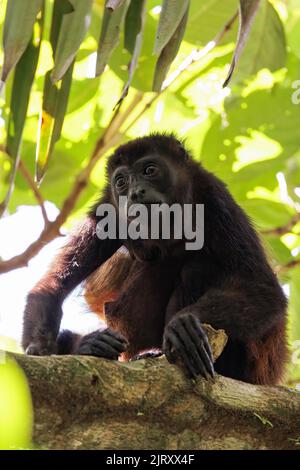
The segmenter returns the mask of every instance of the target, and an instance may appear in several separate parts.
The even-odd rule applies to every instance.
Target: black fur
[[[192,159],[182,143],[173,136],[157,134],[132,141],[118,148],[109,160],[107,170],[108,183],[103,195],[89,214],[80,233],[70,237],[70,241],[57,258],[49,272],[29,294],[24,319],[23,347],[39,354],[56,351],[56,341],[61,315],[61,303],[68,293],[114,254],[123,243],[129,251],[128,262],[130,266],[123,278],[116,274],[117,268],[111,278],[112,290],[116,290],[113,300],[106,305],[105,313],[107,324],[126,338],[128,346],[124,356],[128,359],[148,349],[162,348],[170,361],[180,358],[190,376],[214,374],[211,362],[211,355],[200,323],[208,323],[217,328],[223,328],[229,336],[228,344],[215,365],[216,372],[249,382],[270,384],[279,382],[282,376],[287,354],[285,333],[286,317],[286,300],[281,288],[267,260],[258,236],[247,216],[234,200],[224,184]],[[171,202],[204,204],[205,216],[205,236],[204,247],[198,251],[185,251],[183,241],[175,244],[160,240],[154,242],[142,241],[100,241],[95,234],[96,222],[95,209],[101,202],[116,202],[111,177],[120,165],[132,167],[137,160],[150,154],[156,154],[169,167],[168,186],[164,195]],[[100,295],[95,288],[94,299],[89,298],[90,304],[95,306]],[[162,192],[161,188],[156,187],[156,192]]]

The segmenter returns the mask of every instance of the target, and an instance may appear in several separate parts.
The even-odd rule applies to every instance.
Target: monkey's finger
[[[121,352],[125,351],[125,347],[120,344],[119,344],[118,348],[116,348],[101,338],[102,339],[96,339],[92,344],[97,347],[102,351],[107,354],[113,356],[117,355],[118,356]]]
[[[176,358],[174,354],[174,351],[172,351],[173,346],[169,339],[166,336],[164,339],[163,350],[163,352],[165,355],[168,361],[168,362],[172,363],[172,364],[176,362]]]
[[[185,350],[185,348],[180,339],[177,335],[176,331],[169,330],[169,337],[170,341],[174,347],[177,355],[179,356],[182,361],[183,365],[187,372],[190,377],[195,378],[199,375],[194,365],[190,360]]]
[[[192,323],[188,317],[184,317],[183,322],[187,332],[196,348],[198,354],[201,362],[204,366],[209,375],[213,378],[215,376],[213,363],[212,358],[208,354],[205,347],[203,340],[203,336],[201,331],[197,325],[195,328],[195,324]],[[203,333],[206,337],[204,330]],[[207,379],[207,374],[206,377]]]
[[[198,343],[198,349],[199,347],[200,354],[208,372],[213,379],[215,378],[215,373],[213,363],[209,357],[203,343],[201,342]]]
[[[188,354],[189,359],[193,364],[198,375],[202,375],[206,379],[208,380],[209,376],[206,366],[203,362],[202,358],[199,353],[199,352],[195,343],[197,339],[195,336],[194,331],[191,327],[191,335],[185,328],[186,324],[190,324],[189,318],[183,318],[181,324],[176,324],[176,331],[184,346]]]
[[[127,341],[121,341],[113,336],[105,334],[102,335],[102,336],[98,338],[100,342],[101,341],[102,341],[109,345],[116,350],[120,352],[123,352],[127,349],[128,345]]]
[[[112,360],[117,360],[119,355],[117,352],[113,353],[113,354],[100,346],[94,343],[95,344],[86,344],[79,347],[77,352],[76,353],[76,354],[83,355],[87,355],[91,356],[104,358]]]
[[[213,362],[213,356],[210,343],[204,330],[199,319],[193,316],[193,322],[196,329],[200,331],[199,332],[201,336],[206,350],[208,355],[212,362]]]
[[[174,353],[174,351],[172,351],[172,344],[168,338],[166,336],[164,339],[163,350],[163,352],[170,363],[170,364],[174,364],[176,360]]]
[[[119,333],[115,331],[110,329],[111,328],[107,328],[107,329],[102,331],[102,333],[104,333],[110,336],[111,337],[116,339],[122,343],[124,343],[128,344],[128,342],[126,338],[122,335]]]
[[[98,334],[96,337],[93,333],[93,336],[87,337],[82,340],[78,347],[76,353],[78,354],[93,355],[99,357],[103,357],[111,359],[117,359],[120,354],[120,351],[114,348],[110,345],[101,339]]]

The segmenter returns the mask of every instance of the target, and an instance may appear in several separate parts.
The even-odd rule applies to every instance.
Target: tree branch
[[[295,266],[300,266],[300,259],[294,259],[283,265],[278,265],[275,269],[276,274],[281,274],[286,271],[290,269],[297,267]]]
[[[45,225],[46,225],[50,222],[49,221],[44,204],[44,200],[36,184],[30,174],[30,173],[24,163],[20,160],[18,166],[18,168],[21,172],[24,178],[27,182],[29,186],[32,190],[37,201],[40,206]],[[2,145],[0,145],[0,151],[1,151],[6,154],[6,156],[10,159],[12,158],[11,157],[7,151],[6,147]]]
[[[20,167],[18,167],[22,174],[24,178],[27,182],[29,186],[32,190],[39,205],[41,209],[42,215],[44,222],[45,226],[46,226],[50,223],[47,214],[44,203],[45,203],[41,193],[24,163],[20,159],[19,166]]]
[[[288,223],[284,225],[270,229],[263,230],[260,232],[264,235],[276,235],[280,236],[290,232],[297,223],[300,222],[300,212],[298,212],[298,213],[294,215]]]
[[[194,449],[297,449],[300,435],[300,393],[283,387],[256,386],[218,376],[214,383],[200,378],[194,382],[187,379],[176,365],[170,365],[164,357],[127,363],[83,356],[61,356],[39,357],[12,354],[26,374],[32,393],[35,419],[34,428],[34,442],[43,449],[171,449],[175,450]],[[206,326],[215,359],[221,352],[225,343],[224,333]]]

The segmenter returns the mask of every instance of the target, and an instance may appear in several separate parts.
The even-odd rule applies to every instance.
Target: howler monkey
[[[221,181],[193,160],[181,142],[171,135],[156,134],[136,139],[119,147],[108,160],[107,171],[108,182],[102,196],[90,211],[80,229],[72,235],[46,274],[28,295],[25,311],[22,345],[28,354],[42,355],[54,353],[87,354],[116,360],[122,353],[126,360],[153,348],[162,351],[171,363],[178,360],[189,376],[213,376],[215,371],[226,376],[253,383],[275,384],[282,378],[287,352],[285,332],[286,316],[286,298],[267,260],[258,237],[249,220]],[[174,237],[174,218],[170,239],[141,239],[99,238],[98,224],[105,216],[97,216],[97,206],[110,203],[119,212],[119,196],[127,196],[127,209],[133,204],[145,204],[148,216],[155,204],[179,205],[204,204],[204,244],[200,250],[186,250],[185,240]],[[58,334],[62,315],[62,304],[67,295],[80,283],[87,279],[86,298],[96,313],[104,314],[108,328],[82,337],[67,331]],[[225,330],[229,339],[224,351],[214,365],[208,340],[202,326],[203,322]],[[117,217],[117,234],[120,229]]]

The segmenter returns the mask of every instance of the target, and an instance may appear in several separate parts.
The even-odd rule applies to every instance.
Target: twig
[[[300,266],[300,259],[294,259],[285,264],[277,266],[275,269],[276,274],[281,274],[286,271],[290,269],[297,267],[295,266]]]
[[[46,225],[50,222],[49,221],[44,204],[44,200],[36,184],[30,174],[25,164],[20,160],[18,166],[18,168],[21,172],[24,178],[27,182],[29,186],[32,190],[37,201],[41,209],[41,210],[45,225]],[[8,152],[5,146],[1,145],[0,146],[0,151],[1,151],[6,154],[9,159],[11,159],[11,157]]]
[[[294,226],[299,222],[300,222],[300,212],[295,215],[292,218],[288,223],[282,226],[276,227],[277,228],[267,229],[260,232],[264,235],[282,235],[291,231]]]
[[[32,177],[30,173],[25,165],[21,160],[19,163],[19,169],[21,172],[24,178],[25,179],[32,190],[39,205],[40,206],[45,225],[46,227],[50,222],[47,215],[47,214],[44,203],[46,203],[45,202],[42,195]]]

